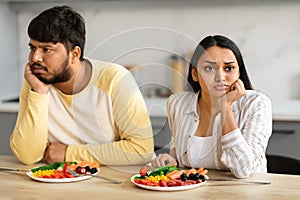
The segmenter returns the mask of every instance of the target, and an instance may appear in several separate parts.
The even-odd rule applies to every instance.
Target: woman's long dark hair
[[[200,88],[199,82],[195,82],[192,77],[192,70],[193,66],[196,70],[197,68],[197,64],[200,57],[209,47],[216,46],[230,49],[234,54],[237,60],[239,66],[240,74],[240,78],[243,83],[246,90],[253,90],[253,88],[250,80],[248,76],[244,62],[240,51],[236,44],[233,41],[226,37],[220,35],[216,35],[214,36],[208,36],[203,39],[198,45],[195,50],[190,62],[188,76],[188,81],[190,85],[194,91],[195,92],[201,91],[201,86]]]

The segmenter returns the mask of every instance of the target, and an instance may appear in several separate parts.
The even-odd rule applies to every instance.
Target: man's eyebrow
[[[49,47],[53,47],[53,45],[49,44],[42,44],[38,46],[40,48]],[[36,46],[31,43],[29,43],[27,44],[31,47],[36,47]]]

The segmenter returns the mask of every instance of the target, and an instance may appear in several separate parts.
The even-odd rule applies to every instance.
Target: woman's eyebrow
[[[233,61],[230,61],[226,62],[223,63],[227,64],[231,64],[236,62]]]
[[[216,62],[208,60],[206,60],[202,61],[210,64],[216,64]]]

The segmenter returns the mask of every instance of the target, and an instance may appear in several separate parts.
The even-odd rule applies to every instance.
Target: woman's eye
[[[212,66],[206,66],[204,69],[207,71],[214,71],[214,67]]]
[[[228,66],[224,69],[227,71],[233,71],[235,67],[231,66]]]

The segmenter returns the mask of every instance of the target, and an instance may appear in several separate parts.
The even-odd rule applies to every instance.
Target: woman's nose
[[[216,70],[215,75],[215,81],[218,82],[224,81],[225,77],[225,73],[221,70]]]

